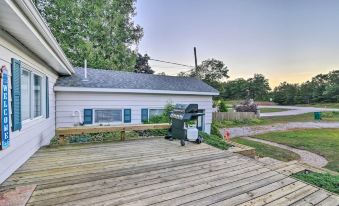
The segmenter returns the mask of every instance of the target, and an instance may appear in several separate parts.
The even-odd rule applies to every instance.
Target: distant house
[[[87,69],[87,79],[85,76],[85,70],[82,68],[75,68],[75,72],[73,75],[60,77],[57,81],[54,88],[56,95],[56,127],[71,127],[82,123],[87,124],[139,124],[146,121],[153,116],[161,114],[164,110],[164,106],[169,103],[173,104],[180,103],[197,103],[201,111],[207,114],[200,118],[198,127],[202,130],[209,133],[212,119],[212,95],[218,95],[218,91],[200,80],[188,77],[181,77],[134,73],[108,70]]]
[[[199,120],[199,128],[204,131],[209,132],[212,118],[212,95],[218,95],[218,91],[199,80],[192,78],[163,76],[91,69],[87,69],[87,79],[83,68],[73,68],[72,66],[31,1],[21,0],[1,0],[0,5],[0,63],[3,78],[8,74],[8,84],[4,79],[2,83],[1,115],[0,176],[0,184],[42,146],[48,144],[55,135],[55,129],[59,127],[71,127],[75,125],[110,124],[139,124],[153,116],[161,113],[166,103],[198,103],[200,109],[207,114]]]

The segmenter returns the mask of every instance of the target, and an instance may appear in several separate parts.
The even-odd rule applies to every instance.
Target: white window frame
[[[29,72],[30,77],[29,78],[30,82],[29,83],[30,90],[29,91],[29,110],[30,108],[29,115],[31,117],[27,118],[29,119],[21,120],[23,125],[37,119],[40,119],[44,117],[46,112],[46,83],[44,80],[46,79],[46,75],[40,72],[26,64],[22,64],[22,65],[21,69],[26,71]],[[34,75],[40,76],[41,80],[41,113],[39,116],[35,117],[34,116]]]
[[[93,123],[95,125],[101,125],[99,124],[107,125],[122,124],[123,124],[124,120],[124,109],[122,108],[97,108],[93,109],[93,115],[92,113]],[[120,110],[121,112],[121,121],[108,122],[104,122],[96,123],[96,116],[95,114],[96,110]]]

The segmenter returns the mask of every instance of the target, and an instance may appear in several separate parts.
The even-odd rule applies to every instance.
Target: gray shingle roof
[[[71,76],[63,76],[58,79],[55,86],[70,87],[100,88],[128,89],[162,90],[196,92],[205,92],[218,93],[218,91],[212,87],[202,81],[195,78],[189,77],[185,77],[169,76],[146,74],[127,72],[108,70],[95,69],[89,68],[87,69],[88,77],[88,81],[84,81],[84,68],[75,68],[75,73]]]

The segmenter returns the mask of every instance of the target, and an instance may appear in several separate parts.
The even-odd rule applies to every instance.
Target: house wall
[[[163,108],[166,104],[170,102],[174,104],[179,103],[197,103],[200,110],[201,109],[205,109],[205,131],[210,133],[210,129],[212,120],[212,96],[183,95],[173,95],[169,94],[165,95],[155,94],[138,94],[116,93],[82,92],[62,92],[58,91],[56,94],[56,127],[71,127],[78,123],[79,123],[79,112],[81,116],[81,120],[83,120],[83,109],[101,109],[106,108],[127,109],[131,109],[132,114],[131,117],[131,124],[141,124],[141,109],[144,108],[154,109],[159,108]]]
[[[42,146],[48,144],[55,134],[55,97],[53,87],[58,76],[46,64],[25,48],[18,42],[1,29],[0,30],[0,66],[5,65],[7,68],[9,76],[9,89],[12,89],[10,80],[11,74],[11,58],[15,58],[23,62],[44,75],[48,76],[49,80],[49,118],[46,119],[44,115],[41,117],[26,121],[22,123],[22,128],[20,131],[10,132],[10,144],[9,148],[0,151],[0,183],[4,181],[8,177],[32,155]],[[9,92],[9,105],[11,105],[11,92]],[[12,112],[10,107],[10,119]],[[47,111],[44,108],[43,106],[43,111]],[[43,88],[42,92],[45,92]],[[11,119],[10,124],[11,126]]]

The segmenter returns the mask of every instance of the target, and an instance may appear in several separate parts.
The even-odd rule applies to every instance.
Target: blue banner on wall
[[[9,114],[8,95],[8,74],[7,70],[5,66],[2,66],[1,71],[2,78],[1,85],[1,115],[1,149],[5,149],[9,147],[10,142],[9,123]]]

